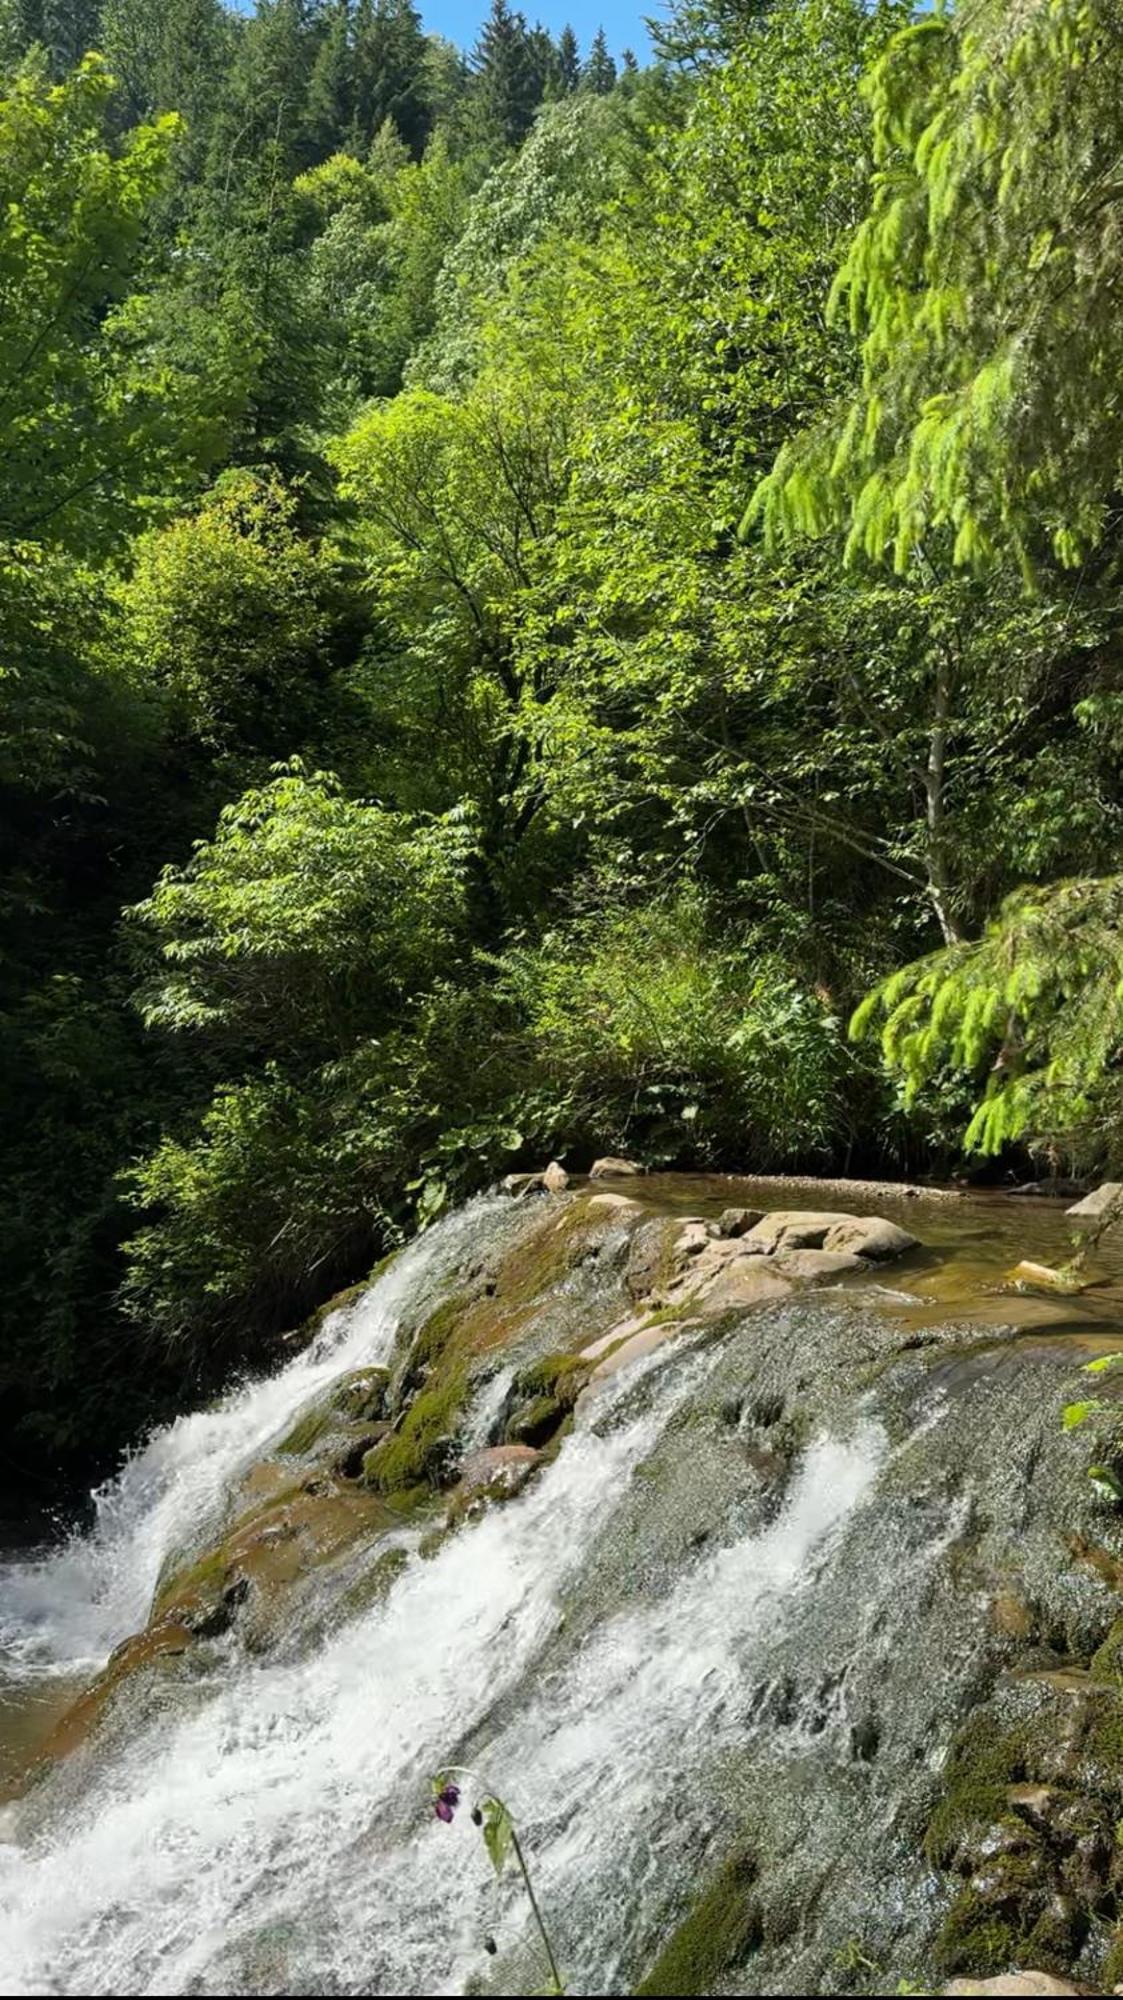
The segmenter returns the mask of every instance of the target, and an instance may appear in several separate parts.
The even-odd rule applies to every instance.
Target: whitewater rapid
[[[496,1884],[467,1814],[447,1828],[431,1817],[429,1780],[446,1762],[471,1762],[508,1800],[522,1826],[573,1990],[605,1990],[635,1946],[668,1859],[659,1832],[690,1806],[692,1773],[744,1728],[738,1698],[752,1663],[812,1581],[884,1463],[885,1440],[873,1424],[812,1442],[775,1521],[699,1559],[656,1602],[621,1603],[567,1646],[568,1606],[595,1566],[634,1480],[714,1364],[716,1349],[683,1350],[669,1366],[656,1357],[621,1379],[524,1494],[448,1539],[429,1560],[416,1550],[386,1598],[321,1639],[305,1659],[247,1660],[231,1638],[187,1698],[174,1689],[85,1757],[80,1783],[59,1782],[56,1796],[8,1809],[0,1822],[0,1986],[10,1993],[457,1992],[486,1965],[484,1937],[498,1939],[498,1991],[537,1990],[543,1978],[516,1878]],[[155,1437],[102,1500],[94,1532],[23,1575],[12,1615],[26,1659],[93,1655],[140,1623],[166,1553],[221,1509],[224,1487],[335,1374],[389,1357],[402,1304],[422,1274],[452,1266],[481,1220],[478,1206],[412,1248],[298,1362]]]

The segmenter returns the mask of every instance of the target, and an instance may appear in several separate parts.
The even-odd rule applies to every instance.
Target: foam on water
[[[94,1527],[46,1556],[0,1564],[0,1650],[7,1674],[51,1674],[100,1663],[117,1643],[144,1624],[166,1558],[197,1544],[208,1525],[220,1518],[236,1478],[321,1390],[348,1370],[388,1360],[402,1311],[422,1274],[450,1268],[498,1204],[485,1198],[472,1203],[406,1248],[351,1308],[329,1315],[313,1344],[275,1374],[238,1387],[207,1409],[188,1414],[158,1432],[130,1458],[120,1474],[96,1494]]]
[[[0,1981],[7,1992],[359,1991],[397,1993],[457,1992],[480,1966],[482,1934],[498,1920],[521,1934],[523,1908],[490,1884],[478,1837],[465,1818],[450,1831],[426,1811],[428,1778],[473,1737],[490,1778],[534,1830],[535,1865],[568,1944],[584,1939],[577,1976],[599,1992],[615,1967],[649,1862],[644,1830],[656,1801],[731,1722],[737,1679],[871,1485],[884,1452],[880,1432],[813,1444],[776,1522],[699,1563],[660,1604],[626,1607],[600,1624],[576,1653],[549,1651],[564,1621],[560,1600],[673,1414],[695,1390],[715,1357],[701,1351],[655,1373],[644,1414],[619,1422],[606,1398],[591,1429],[576,1430],[536,1486],[448,1541],[433,1560],[414,1559],[385,1601],[333,1635],[303,1664],[238,1664],[193,1713],[140,1730],[92,1771],[80,1800],[64,1804],[0,1852]],[[615,1898],[613,1923],[595,1920],[604,1897]]]

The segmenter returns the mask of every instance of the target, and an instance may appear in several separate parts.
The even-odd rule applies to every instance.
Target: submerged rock
[[[1052,1267],[1030,1260],[1022,1260],[1009,1273],[1009,1280],[1020,1287],[1054,1293],[1077,1295],[1086,1289],[1086,1281],[1075,1271],[1067,1267]]]

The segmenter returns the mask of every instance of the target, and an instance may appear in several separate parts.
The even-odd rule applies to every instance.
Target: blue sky
[[[631,47],[642,63],[650,52],[644,18],[648,14],[658,18],[664,11],[657,0],[640,0],[637,5],[628,0],[512,0],[512,5],[521,8],[532,26],[537,20],[556,34],[567,22],[572,25],[584,52],[599,26],[603,26],[611,51],[617,56],[624,47]],[[425,27],[468,49],[474,44],[482,20],[489,9],[490,0],[417,0]]]
[[[512,0],[512,6],[523,11],[532,25],[538,20],[556,34],[568,22],[574,29],[584,54],[598,27],[603,26],[612,53],[617,57],[623,48],[631,47],[642,64],[650,53],[644,16],[661,17],[665,10],[663,0]],[[474,45],[480,26],[490,6],[490,0],[417,0],[425,27],[468,49]],[[253,0],[233,0],[233,4],[243,12],[251,12]]]

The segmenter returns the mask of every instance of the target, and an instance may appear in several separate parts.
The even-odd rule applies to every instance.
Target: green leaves
[[[483,1838],[496,1875],[501,1874],[511,1850],[514,1832],[513,1821],[505,1804],[497,1798],[489,1797],[483,1801]]]
[[[1011,554],[1030,582],[1046,545],[1061,565],[1074,568],[1103,539],[1123,441],[1117,401],[1103,392],[1123,361],[1115,288],[1114,214],[1123,59],[1112,0],[1037,0],[1014,15],[998,0],[978,0],[970,7],[942,9],[898,31],[867,78],[876,171],[869,209],[852,234],[835,281],[830,304],[861,343],[862,382],[825,421],[784,446],[754,497],[750,519],[763,521],[770,544],[842,526],[848,564],[889,558],[900,575],[925,539],[946,530],[956,564],[978,569]]]
[[[1119,1089],[1114,1068],[1123,1042],[1123,877],[1107,876],[1021,890],[1010,896],[980,941],[951,947],[898,971],[861,1005],[851,1024],[852,1035],[870,1035],[879,1016],[882,1060],[902,1081],[908,1103],[943,1074],[960,1075],[976,1102],[963,1142],[970,1149],[993,1155],[1013,1140],[1052,1145],[1090,1167],[1112,1162],[1121,1144]]]

